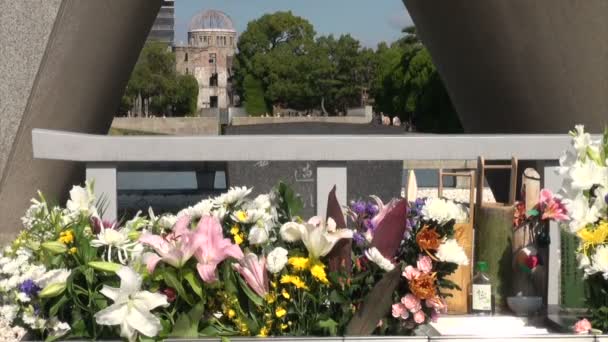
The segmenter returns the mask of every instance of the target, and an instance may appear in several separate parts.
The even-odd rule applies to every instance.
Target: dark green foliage
[[[243,87],[245,101],[244,105],[247,112],[250,116],[260,116],[266,114],[270,112],[266,103],[264,96],[264,91],[262,83],[251,74],[247,74],[244,79]]]
[[[129,111],[139,95],[143,99],[151,99],[149,109],[152,114],[182,116],[196,114],[196,103],[198,95],[198,83],[192,75],[178,75],[175,70],[175,54],[168,49],[166,44],[155,42],[149,42],[143,47],[122,99],[119,113],[124,114]]]

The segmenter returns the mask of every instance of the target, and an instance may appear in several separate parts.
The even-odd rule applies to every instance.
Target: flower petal
[[[295,242],[301,240],[303,235],[306,228],[302,225],[295,222],[286,222],[280,229],[280,234],[282,239],[288,242]]]
[[[94,316],[96,320],[97,324],[104,325],[117,325],[122,323],[127,315],[128,311],[127,305],[123,304],[114,304],[96,313]]]
[[[100,293],[107,297],[115,302],[116,302],[119,297],[120,297],[120,289],[112,287],[105,285],[103,285],[102,290],[101,288]]]
[[[159,319],[155,316],[149,312],[145,311],[141,311],[136,308],[132,308],[129,312],[126,318],[128,325],[143,334],[149,337],[155,337],[161,329],[162,327]]]
[[[135,294],[132,298],[133,302],[133,306],[143,311],[150,311],[160,306],[168,306],[169,304],[165,295],[158,293],[154,293],[147,291],[142,291]]]
[[[197,269],[202,280],[208,283],[213,282],[217,280],[217,276],[215,272],[216,268],[217,265],[213,264],[204,264],[200,263],[198,264],[197,265]]]
[[[146,262],[147,270],[151,273],[153,273],[158,262],[162,260],[157,254],[151,253],[146,253],[144,256],[145,264]]]
[[[120,292],[129,295],[138,292],[141,286],[142,279],[140,275],[136,273],[133,269],[129,267],[123,266],[115,273],[121,278]]]

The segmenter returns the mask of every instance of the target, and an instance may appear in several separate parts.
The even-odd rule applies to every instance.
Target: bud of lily
[[[58,241],[48,241],[41,244],[41,247],[46,250],[52,253],[56,254],[60,254],[64,253],[68,250],[67,249],[66,245]]]
[[[87,264],[94,269],[101,271],[109,272],[113,272],[114,273],[119,270],[122,265],[116,263],[108,262],[102,262],[92,261]]]
[[[133,231],[128,233],[128,238],[132,241],[137,241],[141,235],[141,232],[137,231]]]
[[[38,296],[41,298],[50,298],[55,297],[63,293],[66,288],[66,284],[65,282],[61,282],[59,283],[53,283],[48,285],[43,289],[39,292]]]

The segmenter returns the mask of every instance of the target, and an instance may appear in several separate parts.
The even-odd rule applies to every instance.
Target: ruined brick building
[[[174,47],[176,59],[176,68],[178,73],[193,75],[197,79],[199,86],[199,91],[197,103],[197,109],[206,108],[227,108],[232,104],[233,100],[231,83],[232,65],[237,43],[237,33],[230,17],[221,11],[209,10],[197,14],[190,20],[187,44],[181,46],[177,45]]]

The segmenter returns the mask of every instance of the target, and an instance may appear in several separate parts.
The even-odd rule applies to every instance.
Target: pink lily
[[[165,236],[156,235],[149,233],[145,233],[138,239],[142,243],[151,246],[157,254],[152,253],[147,256],[146,261],[147,268],[149,272],[153,272],[157,264],[161,260],[177,268],[181,268],[191,258],[199,246],[195,238],[195,232],[189,229],[190,221],[190,217],[184,215],[175,224],[171,233]]]
[[[540,193],[540,204],[543,213],[541,219],[546,220],[564,221],[569,219],[566,208],[559,198],[554,197],[553,193],[548,189],[543,189]]]
[[[216,269],[219,263],[231,256],[239,261],[244,257],[242,251],[238,245],[231,243],[231,240],[224,238],[219,220],[211,216],[203,216],[199,222],[197,229],[195,238],[199,248],[195,251],[194,255],[198,261],[197,269],[201,278],[208,283],[217,280]]]
[[[240,273],[248,284],[259,296],[263,297],[267,295],[269,291],[268,284],[268,275],[266,271],[266,262],[265,257],[260,257],[258,260],[258,256],[253,253],[249,253],[242,259],[240,264],[236,263],[232,265],[235,270]]]

